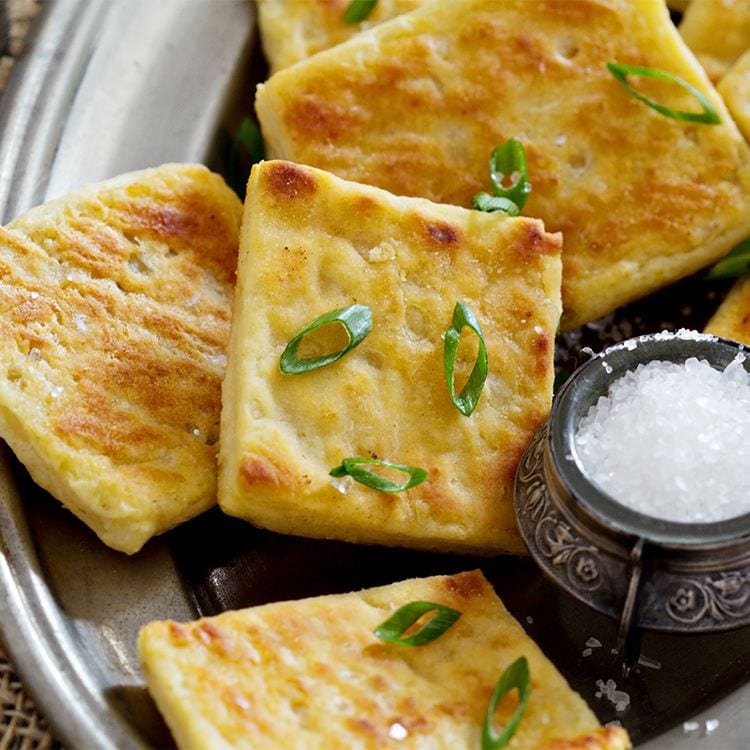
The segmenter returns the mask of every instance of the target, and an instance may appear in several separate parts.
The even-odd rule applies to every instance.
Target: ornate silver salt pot
[[[580,419],[617,378],[642,363],[657,360],[681,363],[694,356],[723,370],[745,347],[714,336],[684,332],[648,334],[611,346],[580,367],[557,394],[549,421],[539,429],[521,460],[516,480],[516,511],[520,529],[531,554],[544,572],[572,595],[602,613],[619,620],[618,647],[624,659],[623,670],[627,677],[639,657],[639,629],[687,633],[721,631],[750,624],[750,514],[712,523],[681,523],[644,515],[617,502],[587,478],[574,446],[574,435]],[[750,372],[750,357],[742,364]]]

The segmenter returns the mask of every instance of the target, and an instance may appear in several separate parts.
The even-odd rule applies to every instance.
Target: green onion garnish
[[[362,342],[372,329],[372,316],[371,309],[367,306],[355,304],[328,312],[318,317],[290,340],[280,358],[280,371],[286,374],[299,374],[308,372],[332,363],[339,359]],[[348,344],[341,350],[321,356],[301,359],[297,356],[297,352],[304,336],[321,327],[334,323],[342,325],[348,337]]]
[[[607,67],[614,77],[620,83],[634,96],[639,100],[663,115],[677,120],[707,124],[718,124],[722,121],[716,111],[705,96],[697,89],[679,77],[666,71],[645,67],[626,65],[612,62],[608,62]],[[642,94],[629,84],[627,79],[629,75],[639,76],[668,81],[677,85],[690,93],[697,99],[703,110],[702,112],[689,112],[673,109],[660,104]]]
[[[343,459],[342,464],[332,469],[328,474],[334,477],[351,476],[355,481],[382,492],[396,492],[403,491],[424,482],[428,476],[427,472],[422,468],[398,464],[365,457],[353,457]],[[404,483],[399,484],[361,467],[365,464],[372,464],[392,469],[407,474],[408,478]]]
[[[750,273],[750,237],[737,245],[722,259],[711,268],[705,278],[711,280],[734,278]]]
[[[344,14],[344,22],[348,25],[354,25],[366,19],[372,12],[377,4],[377,0],[351,0]]]
[[[515,138],[511,138],[504,144],[495,148],[490,157],[490,173],[493,189],[493,195],[497,197],[505,197],[511,201],[518,207],[519,211],[522,210],[532,189],[532,185],[528,181],[527,165],[525,151],[521,142]],[[516,175],[510,187],[505,188],[502,181],[507,177]]]
[[[236,132],[232,135],[226,151],[226,156],[223,173],[227,182],[242,199],[245,195],[247,183],[251,165],[265,159],[265,148],[259,125],[250,117],[246,115],[241,122]]]
[[[389,643],[407,646],[421,646],[431,642],[448,630],[461,616],[460,612],[446,606],[424,601],[415,601],[401,607],[391,616],[375,629],[374,634],[382,640]],[[427,621],[412,635],[403,638],[404,633],[422,617],[431,612],[435,612],[434,616]]]
[[[518,216],[520,213],[520,209],[514,202],[507,198],[502,197],[492,196],[485,192],[481,192],[472,197],[472,205],[475,209],[486,212],[503,212],[511,216]]]
[[[265,158],[265,148],[259,125],[250,117],[246,115],[241,122],[235,137],[235,142],[243,146],[254,164],[261,161]]]
[[[529,699],[531,688],[528,663],[526,657],[520,657],[505,670],[497,683],[491,699],[487,709],[482,735],[482,750],[500,750],[505,747],[517,730]],[[519,704],[518,708],[504,729],[499,733],[495,733],[492,726],[494,715],[497,705],[504,696],[514,688],[518,689],[519,697]]]
[[[475,409],[483,388],[488,372],[488,355],[484,339],[478,322],[473,313],[465,303],[458,301],[455,306],[451,326],[446,330],[444,338],[444,372],[452,402],[463,415],[469,416]],[[464,327],[468,327],[477,335],[479,342],[479,349],[476,361],[467,381],[460,393],[456,395],[455,391],[454,376],[455,364],[461,331]]]
[[[489,164],[492,187],[492,196],[483,192],[476,194],[472,200],[472,205],[476,209],[488,212],[500,211],[513,216],[519,215],[525,204],[533,186],[528,180],[526,157],[524,147],[518,139],[512,138],[496,148],[491,153]],[[503,182],[507,176],[513,180],[509,187],[505,187]]]

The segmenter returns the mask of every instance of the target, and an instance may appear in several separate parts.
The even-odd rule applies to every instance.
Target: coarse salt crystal
[[[595,698],[600,698],[605,697],[614,705],[617,712],[623,712],[630,705],[630,697],[628,693],[618,689],[614,680],[608,679],[606,683],[602,680],[597,680],[596,685],[599,689],[595,694]]]
[[[389,736],[394,739],[398,741],[405,739],[408,735],[408,731],[401,723],[395,723],[390,726],[389,731]]]
[[[331,479],[330,483],[336,490],[342,494],[346,494],[354,482],[353,478],[350,476],[345,476],[341,477],[336,477]]]
[[[83,333],[87,332],[88,328],[87,323],[87,316],[81,313],[77,313],[73,315],[72,319],[74,326],[78,331]]]
[[[639,665],[652,669],[659,670],[662,666],[660,662],[656,660],[644,655],[640,655],[638,662]]]
[[[602,647],[602,643],[597,639],[593,637],[589,637],[586,642],[585,646],[592,648],[598,648]]]
[[[530,624],[534,624],[534,618],[531,616],[527,616],[526,619],[527,624],[532,625]]]
[[[750,511],[750,496],[747,492],[744,468],[750,461],[750,376],[741,364],[745,356],[741,353],[723,372],[715,369],[706,361],[690,358],[684,364],[656,361],[638,367],[615,380],[606,395],[599,398],[579,422],[575,436],[575,447],[586,476],[620,503],[647,515],[668,520],[697,523],[725,520]]]
[[[585,657],[587,657],[591,655],[592,653],[592,649],[590,648],[585,648],[582,652],[582,656]]]
[[[701,727],[700,723],[696,721],[687,721],[683,723],[683,732],[688,733],[696,731]]]
[[[707,734],[714,732],[719,727],[720,723],[718,719],[710,719],[705,722],[705,730]]]

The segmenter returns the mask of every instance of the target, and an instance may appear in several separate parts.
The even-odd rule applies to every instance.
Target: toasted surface
[[[554,335],[560,312],[560,237],[546,234],[539,220],[515,219],[394,196],[372,187],[346,182],[321,171],[284,162],[266,162],[253,168],[248,186],[222,414],[219,497],[222,510],[273,530],[301,535],[449,550],[524,552],[513,509],[513,484],[516,467],[524,448],[549,411],[552,387]],[[336,363],[302,375],[283,375],[278,361],[288,341],[319,315],[356,302],[372,308],[373,328],[366,340]],[[478,319],[489,352],[489,374],[476,410],[467,419],[451,403],[443,371],[443,336],[458,300],[467,303]],[[356,483],[337,490],[328,472],[348,457],[372,457],[426,469],[430,479],[408,491],[386,494]],[[461,388],[474,361],[475,338],[466,331],[467,353],[455,379]]]
[[[705,331],[709,333],[750,345],[750,276],[745,276],[736,282],[725,299],[707,325]]]
[[[507,667],[521,655],[528,659],[532,690],[526,710],[511,745],[516,750],[584,748],[615,750],[629,747],[625,730],[610,730],[601,735],[594,715],[507,611],[479,571],[452,576],[410,580],[361,592],[273,604],[232,612],[186,624],[155,622],[142,628],[137,647],[148,685],[181,750],[234,748],[361,749],[393,747],[429,749],[479,747],[484,714],[496,682]],[[460,611],[462,616],[442,636],[419,648],[383,643],[372,632],[400,606],[419,600],[441,604]],[[499,727],[505,724],[517,707],[516,692],[501,704],[496,715]],[[574,744],[578,736],[601,738],[599,744]],[[393,733],[396,726],[406,736],[397,740]]]
[[[687,8],[679,27],[679,31],[687,44],[696,55],[713,81],[719,81],[729,68],[746,50],[750,49],[750,5],[744,0],[692,0]]]
[[[432,4],[381,25],[272,77],[258,92],[256,106],[271,153],[398,193],[467,206],[475,192],[489,189],[488,158],[493,147],[516,135],[526,146],[533,191],[523,213],[542,218],[548,231],[562,231],[565,237],[563,284],[563,328],[573,328],[716,260],[750,232],[750,154],[722,101],[672,25],[664,4],[653,0],[503,0],[457,0]],[[679,75],[705,93],[722,117],[722,125],[689,124],[663,116],[635,99],[605,68],[608,61],[660,68]],[[647,79],[638,84],[649,95],[676,109],[697,110],[697,102],[679,87]]]
[[[750,49],[736,61],[719,82],[717,89],[724,99],[732,115],[743,134],[746,140],[750,141]]]
[[[216,456],[220,403],[241,212],[240,202],[219,177],[197,165],[165,165],[94,185],[29,211],[0,231],[0,329],[4,343],[0,353],[0,432],[38,484],[58,498],[112,547],[132,554],[150,537],[204,510],[215,502]]]
[[[256,0],[258,9],[258,21],[264,51],[272,74],[316,53],[345,41],[361,31],[401,14],[411,11],[425,4],[428,0],[379,0],[368,17],[356,25],[347,25],[344,21],[344,15],[351,0]]]

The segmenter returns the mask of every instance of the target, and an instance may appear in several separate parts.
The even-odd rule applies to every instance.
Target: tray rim
[[[59,737],[70,747],[95,747],[105,749],[146,748],[134,728],[99,696],[76,639],[45,580],[45,572],[36,551],[20,495],[14,481],[9,448],[0,443],[0,636],[25,688]],[[31,53],[18,61],[0,102],[0,221],[6,221],[43,200],[64,126],[80,81],[90,63],[95,40],[116,6],[126,0],[48,0],[37,18],[30,39]],[[750,707],[750,683],[703,711],[694,720],[719,719],[721,728],[714,736],[686,735],[679,726],[639,746],[640,750],[670,750],[675,747],[699,747],[705,750],[740,749],[750,727],[750,716],[742,721],[742,707]],[[209,3],[217,0],[196,0]]]

